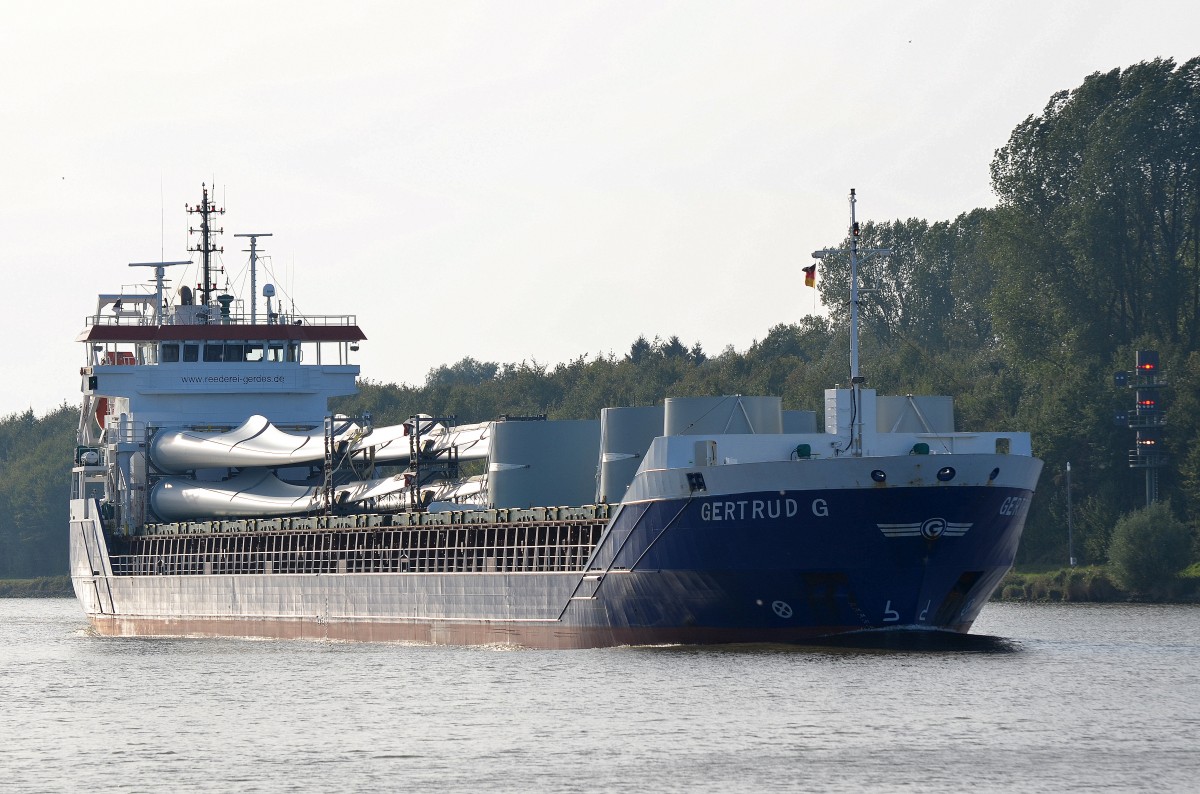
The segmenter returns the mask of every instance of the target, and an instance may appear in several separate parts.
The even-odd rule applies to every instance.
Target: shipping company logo
[[[948,522],[942,518],[930,518],[923,522],[899,524],[877,524],[877,528],[888,538],[907,537],[922,537],[931,540],[941,537],[962,537],[971,527],[973,523],[956,523]]]

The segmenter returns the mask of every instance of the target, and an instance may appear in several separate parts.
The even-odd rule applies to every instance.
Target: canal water
[[[74,600],[0,600],[0,777],[5,791],[139,790],[360,791],[379,788],[421,791],[921,791],[1194,791],[1200,776],[1200,606],[988,604],[974,631],[983,638],[948,649],[912,650],[654,647],[553,651],[288,641],[112,639],[90,636]]]

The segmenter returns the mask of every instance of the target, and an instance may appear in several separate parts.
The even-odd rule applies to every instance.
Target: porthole
[[[882,483],[886,481],[886,474],[884,471],[876,469],[871,472],[871,476],[872,480],[878,483]]]
[[[950,481],[955,477],[956,473],[955,469],[951,467],[944,467],[939,469],[936,476],[939,481],[946,482]]]

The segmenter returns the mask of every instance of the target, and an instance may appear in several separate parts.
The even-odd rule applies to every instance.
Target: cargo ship
[[[872,252],[860,251],[853,190],[846,248],[851,266],[851,365],[848,384],[825,391],[822,428],[814,412],[784,410],[778,397],[668,398],[662,405],[606,408],[593,420],[509,416],[471,424],[424,414],[391,426],[329,412],[330,399],[355,393],[359,369],[352,359],[365,337],[353,315],[299,315],[267,283],[257,295],[258,234],[249,234],[249,296],[243,300],[213,280],[217,207],[205,187],[196,207],[199,284],[171,289],[168,275],[193,262],[132,263],[153,272],[148,284],[101,295],[78,338],[86,354],[70,508],[70,561],[73,586],[94,633],[117,636],[231,636],[583,648],[630,644],[805,643],[884,633],[965,634],[1012,563],[1042,465],[1025,433],[957,432],[948,396],[878,396],[858,372],[858,262]]]

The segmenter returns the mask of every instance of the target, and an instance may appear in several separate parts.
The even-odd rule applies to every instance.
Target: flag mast
[[[858,391],[863,381],[859,368],[859,297],[858,274],[858,247],[860,228],[856,218],[856,191],[851,187],[849,199],[851,219],[850,236],[851,285],[850,308],[850,371],[852,387],[855,391],[855,404],[859,406]],[[856,455],[858,447],[856,443]]]
[[[849,252],[851,269],[850,300],[850,379],[855,418],[852,424],[850,449],[852,455],[857,457],[862,455],[862,431],[861,388],[866,379],[860,374],[859,361],[859,289],[858,274],[860,226],[856,219],[856,190],[851,188],[849,198],[851,219]],[[841,253],[842,249],[821,249],[812,253],[812,258],[821,259],[834,254]],[[864,254],[863,261],[875,255],[891,255],[892,249],[868,249]]]

